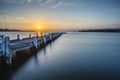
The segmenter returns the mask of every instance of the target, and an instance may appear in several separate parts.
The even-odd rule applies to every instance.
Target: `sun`
[[[38,24],[37,29],[40,29],[43,28],[39,25]]]

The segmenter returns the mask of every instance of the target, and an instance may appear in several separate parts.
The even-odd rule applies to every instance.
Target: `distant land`
[[[77,30],[77,32],[120,32],[120,28],[114,28],[116,29],[112,28],[114,29],[85,29]],[[10,31],[11,32],[36,32],[33,30],[23,30],[11,29],[0,29],[0,32]],[[75,31],[76,33],[76,30],[72,30]],[[64,30],[59,30],[62,31]],[[65,30],[68,31],[70,30]],[[70,31],[72,31],[71,29]]]
[[[120,32],[120,28],[116,28],[118,29],[83,29],[76,32]]]
[[[36,31],[30,30],[23,30],[11,29],[0,29],[1,32],[7,31],[16,32],[34,32]]]

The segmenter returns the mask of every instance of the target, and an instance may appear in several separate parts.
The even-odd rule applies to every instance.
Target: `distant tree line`
[[[77,32],[120,32],[120,28],[116,29],[88,29],[80,30]]]
[[[5,28],[7,29],[0,29],[1,33],[3,31],[11,31],[14,32],[12,31],[16,32],[14,31],[19,32],[35,32],[32,30],[21,30],[13,29],[9,29]]]

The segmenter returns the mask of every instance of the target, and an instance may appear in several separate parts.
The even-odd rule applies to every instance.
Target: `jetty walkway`
[[[12,60],[13,53],[14,53],[18,54],[16,52],[24,50],[31,48],[37,49],[39,45],[45,45],[50,42],[51,42],[62,35],[64,33],[58,32],[54,32],[56,33],[50,33],[46,35],[42,36],[40,36],[36,35],[35,37],[31,37],[31,36],[30,34],[28,38],[22,38],[21,40],[19,35],[17,35],[17,39],[15,40],[10,40],[10,37],[8,36],[0,35],[0,61],[3,62],[3,61],[7,64],[12,64],[13,61]]]

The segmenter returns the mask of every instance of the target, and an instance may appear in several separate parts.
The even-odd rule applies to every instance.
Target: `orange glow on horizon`
[[[36,26],[36,30],[37,32],[41,31],[45,31],[44,30],[45,27],[42,25],[41,24],[37,24]]]
[[[39,30],[42,28],[39,24],[37,27],[38,31]]]

